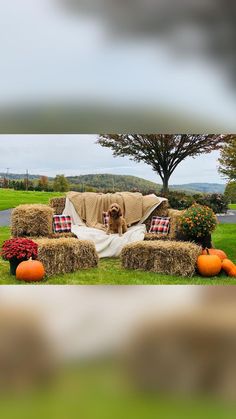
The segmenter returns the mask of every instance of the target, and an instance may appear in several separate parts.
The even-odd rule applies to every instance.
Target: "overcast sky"
[[[136,163],[131,161],[127,158],[114,158],[110,150],[95,144],[97,136],[95,135],[0,135],[0,172],[6,172],[7,167],[11,173],[25,173],[27,168],[31,174],[38,174],[52,176],[61,173],[68,175],[75,175],[97,173],[105,173],[129,175],[137,176],[160,183],[160,178],[154,173],[150,167],[142,163]],[[189,158],[184,161],[176,170],[171,179],[171,184],[178,184],[194,182],[224,183],[224,180],[218,175],[217,168],[218,151],[207,155],[203,155],[195,159]]]

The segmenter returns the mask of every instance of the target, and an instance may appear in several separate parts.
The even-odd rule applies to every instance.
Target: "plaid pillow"
[[[109,223],[109,217],[110,219],[108,212],[103,212],[103,222],[104,226],[106,226],[107,227]]]
[[[153,216],[152,219],[150,228],[149,233],[163,234],[167,234],[169,233],[170,225],[170,217],[163,217]]]
[[[54,233],[69,232],[71,232],[71,224],[72,226],[71,218],[70,216],[60,215],[54,215],[53,218],[53,225]]]

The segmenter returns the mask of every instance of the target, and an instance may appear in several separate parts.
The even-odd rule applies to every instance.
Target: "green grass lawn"
[[[231,204],[230,203],[229,208],[232,209],[236,210],[236,204]]]
[[[55,276],[45,280],[40,284],[69,284],[92,285],[106,284],[113,285],[131,285],[174,284],[203,285],[230,284],[228,285],[236,284],[236,278],[229,278],[223,274],[218,277],[210,279],[203,278],[197,275],[192,278],[175,277],[148,272],[130,270],[126,270],[121,268],[119,259],[108,259],[106,258],[99,261],[99,268],[80,271],[70,274]],[[227,253],[228,257],[236,263],[236,244],[235,240],[236,234],[236,224],[223,224],[218,226],[213,238],[215,247],[223,249]],[[20,284],[15,278],[9,275],[9,263],[0,259],[0,284]],[[0,244],[9,237],[9,227],[0,227]]]
[[[59,192],[45,192],[27,191],[29,192],[23,191],[16,191],[12,189],[0,189],[0,211],[8,209],[13,208],[21,204],[35,204],[39,203],[44,204],[48,204],[50,199],[50,198],[63,195],[63,193]]]

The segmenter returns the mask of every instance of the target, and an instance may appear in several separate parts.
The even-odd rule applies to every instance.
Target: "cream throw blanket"
[[[107,194],[87,192],[88,193],[68,192],[67,197],[72,203],[76,211],[82,220],[86,223],[87,227],[99,228],[103,229],[103,212],[108,210],[111,204],[115,203],[119,204],[128,225],[134,224],[145,218],[146,214],[148,214],[153,207],[157,207],[164,199],[153,195],[144,196],[140,193],[124,192],[119,192],[112,194],[111,193]]]

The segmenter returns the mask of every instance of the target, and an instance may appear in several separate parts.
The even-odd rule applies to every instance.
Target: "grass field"
[[[231,204],[230,203],[229,208],[232,209],[236,210],[236,204]]]
[[[148,272],[126,270],[121,268],[119,259],[102,259],[99,264],[99,268],[80,271],[70,274],[52,277],[43,281],[42,284],[69,284],[92,285],[106,284],[113,285],[135,285],[170,284],[175,285],[179,284],[200,285],[236,284],[236,278],[229,278],[222,273],[221,276],[210,279],[203,278],[199,276],[195,276],[192,278],[175,277]],[[215,247],[223,249],[228,255],[236,264],[236,245],[235,241],[236,233],[236,224],[223,224],[218,226],[213,238]],[[0,284],[20,284],[15,278],[9,275],[9,263],[0,259]],[[2,227],[0,230],[0,244],[9,237],[10,232],[8,227]]]
[[[46,390],[36,391],[30,394],[16,398],[12,395],[7,399],[1,399],[1,416],[5,419],[23,419],[40,418],[75,419],[79,418],[86,419],[118,419],[122,418],[151,419],[159,418],[164,419],[180,418],[184,419],[191,418],[196,419],[200,417],[204,419],[234,419],[236,414],[236,407],[234,403],[204,398],[193,399],[177,397],[173,398],[147,393],[137,392],[124,376],[118,365],[112,365],[99,362],[81,366],[74,366],[61,371],[58,375],[56,381],[51,383]]]
[[[48,204],[50,199],[50,198],[63,195],[63,193],[59,192],[43,192],[27,191],[29,192],[23,191],[17,191],[10,189],[0,189],[0,211],[8,209],[13,208],[21,204],[35,204],[39,203],[44,204]]]

